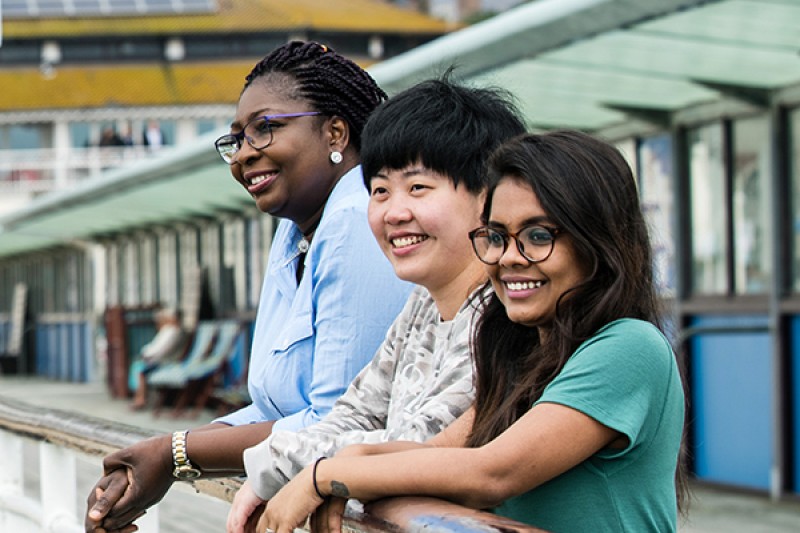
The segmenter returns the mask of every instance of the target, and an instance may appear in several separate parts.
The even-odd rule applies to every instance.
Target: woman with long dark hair
[[[684,493],[679,457],[683,432],[684,392],[675,355],[659,327],[660,312],[653,282],[650,244],[634,178],[624,158],[611,145],[579,132],[563,131],[519,137],[502,145],[490,160],[490,186],[480,226],[469,233],[476,255],[484,263],[494,291],[486,301],[473,343],[477,395],[473,408],[425,445],[402,442],[350,448],[303,471],[270,501],[259,525],[279,533],[288,533],[329,497],[369,500],[395,495],[423,494],[445,498],[474,508],[485,509],[551,531],[675,531]],[[341,518],[322,511],[311,522],[318,531],[337,529]]]

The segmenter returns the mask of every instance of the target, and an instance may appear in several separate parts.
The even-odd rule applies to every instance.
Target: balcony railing
[[[77,182],[100,175],[103,171],[152,157],[154,152],[142,146],[118,147],[105,147],[72,148],[67,150],[51,149],[0,150],[0,191],[30,193],[39,193],[67,187]]]
[[[0,530],[18,533],[82,533],[85,494],[79,493],[77,466],[79,462],[89,460],[96,464],[98,476],[102,456],[154,434],[138,428],[99,419],[73,412],[39,408],[0,395]],[[442,533],[533,533],[542,531],[494,515],[465,508],[445,501],[429,498],[392,498],[371,505],[367,514],[349,509],[343,526],[352,533],[428,533],[432,530]],[[195,481],[196,493],[185,491],[189,498],[208,498],[209,495],[227,502],[231,501],[240,484],[240,480],[227,478]],[[166,512],[159,518],[159,505],[155,507],[137,522],[140,533],[157,533],[173,529],[164,523]],[[38,441],[38,491],[31,490],[31,469],[26,467],[26,449]],[[189,519],[188,514],[203,513],[203,502],[198,502],[182,516],[171,515],[174,521]],[[195,526],[188,530],[197,532],[221,530],[215,526],[207,525],[212,529],[200,529]]]

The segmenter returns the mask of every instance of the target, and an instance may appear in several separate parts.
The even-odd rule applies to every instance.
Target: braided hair
[[[386,93],[380,88],[372,77],[354,62],[340,55],[330,48],[315,42],[292,41],[276,49],[259,61],[247,76],[243,90],[247,89],[256,79],[273,73],[291,76],[296,82],[296,93],[290,97],[308,100],[314,109],[325,115],[342,117],[350,127],[351,144],[360,152],[362,131],[368,117],[378,104],[387,99]]]

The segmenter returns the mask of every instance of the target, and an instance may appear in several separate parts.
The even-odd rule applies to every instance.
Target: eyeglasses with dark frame
[[[281,119],[320,115],[320,112],[312,112],[305,112],[259,116],[249,121],[239,133],[229,133],[218,138],[215,142],[216,149],[222,159],[228,164],[236,163],[236,156],[242,145],[243,139],[247,140],[248,144],[256,150],[262,150],[273,143],[273,119]]]
[[[506,230],[487,226],[483,226],[470,231],[468,235],[472,243],[473,249],[479,260],[488,265],[497,265],[507,250],[510,238],[514,238],[519,253],[527,260],[532,263],[541,262],[549,258],[553,250],[556,236],[561,232],[560,228],[544,226],[540,224],[533,224],[522,227],[518,232],[513,233]]]

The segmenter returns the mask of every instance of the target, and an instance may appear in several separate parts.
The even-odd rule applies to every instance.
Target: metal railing
[[[106,170],[119,167],[152,157],[156,153],[143,146],[107,147],[71,148],[67,150],[49,149],[0,150],[0,191],[22,193],[40,193],[68,187],[86,179],[96,177]]]
[[[89,455],[99,464],[102,456],[157,433],[139,428],[92,417],[79,413],[37,407],[0,395],[0,531],[55,533],[78,533],[83,531],[83,509],[78,509],[79,495],[77,491],[76,458]],[[473,510],[435,498],[406,497],[386,499],[370,506],[368,513],[349,509],[343,527],[354,533],[429,533],[432,529],[441,533],[534,533],[540,530],[489,513]],[[23,444],[32,440],[39,442],[39,499],[25,492]],[[232,500],[241,483],[238,479],[225,478],[194,481],[196,491],[228,502]],[[160,533],[158,505],[137,522],[140,533]]]

